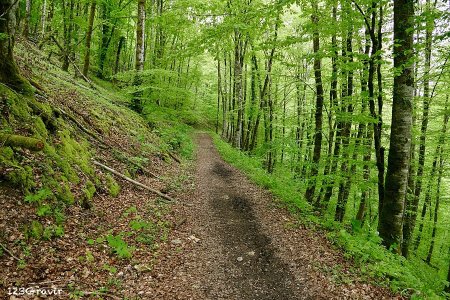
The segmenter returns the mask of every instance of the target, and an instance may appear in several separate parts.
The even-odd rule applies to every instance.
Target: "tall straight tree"
[[[140,74],[139,73],[143,71],[144,67],[145,49],[145,43],[144,45],[145,37],[145,0],[138,0],[138,20],[136,28],[136,48],[135,69],[137,73],[135,77],[134,84],[138,86],[141,82]],[[143,107],[142,106],[142,92],[135,92],[133,99],[133,109],[138,112],[142,112]]]
[[[383,204],[379,213],[380,220],[379,227],[380,236],[383,240],[383,243],[387,248],[394,247],[396,252],[400,253],[403,236],[403,227],[404,203],[407,191],[410,156],[412,121],[412,104],[414,92],[413,60],[414,4],[413,0],[398,0],[394,2],[394,67],[396,70],[396,76],[394,77],[393,96],[392,117],[390,143],[388,162],[388,166],[385,184],[385,193]]]
[[[93,27],[95,17],[96,5],[96,1],[94,0],[91,2],[89,18],[88,27],[86,35],[85,52],[83,70],[83,75],[87,77],[90,61],[91,40],[92,37]]]
[[[314,143],[313,159],[310,174],[310,181],[304,197],[311,203],[313,199],[315,190],[316,182],[315,178],[318,174],[320,157],[321,153],[322,135],[323,102],[323,92],[321,63],[321,59],[319,54],[320,46],[320,37],[318,25],[319,21],[319,10],[318,5],[316,2],[313,7],[314,12],[311,18],[314,27],[313,32],[313,51],[315,55],[314,58],[314,73],[316,89],[316,101],[315,120]]]

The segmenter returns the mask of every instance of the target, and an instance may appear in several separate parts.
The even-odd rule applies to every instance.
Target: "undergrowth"
[[[328,230],[327,238],[344,250],[344,255],[355,262],[361,272],[367,279],[376,278],[378,283],[382,285],[388,284],[393,291],[414,299],[439,299],[446,296],[441,293],[446,281],[438,276],[437,271],[419,259],[407,259],[389,251],[381,245],[381,240],[376,231],[368,226],[361,228],[346,229],[340,224],[322,219],[314,215],[311,207],[306,201],[301,193],[302,189],[302,183],[295,180],[290,174],[277,171],[273,174],[269,174],[263,169],[261,160],[257,157],[251,157],[233,147],[224,141],[218,135],[213,134],[214,143],[224,160],[241,170],[253,181],[272,192],[276,197],[286,203],[289,210],[297,216],[301,222],[305,222]]]

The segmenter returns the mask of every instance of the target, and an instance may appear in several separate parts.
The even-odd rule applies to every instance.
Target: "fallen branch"
[[[19,135],[7,134],[0,134],[0,146],[4,146],[19,147],[28,149],[34,151],[41,151],[44,147],[44,143],[40,140],[35,138],[27,137]]]
[[[20,261],[20,259],[13,255],[4,245],[0,243],[1,249],[2,247],[4,251],[10,255],[10,256],[18,261]]]
[[[170,152],[168,152],[168,155],[178,163],[181,163],[180,159],[178,159],[175,155]]]
[[[176,200],[165,194],[159,191],[145,185],[128,177],[109,167],[101,163],[94,160],[93,161],[94,164],[101,167],[118,176],[126,180],[127,181],[132,183],[138,186],[154,193],[163,198],[172,202],[176,202]]]

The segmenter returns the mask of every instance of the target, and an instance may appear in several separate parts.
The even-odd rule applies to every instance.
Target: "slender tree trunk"
[[[98,62],[98,66],[97,77],[104,79],[104,67],[107,53],[108,49],[108,44],[109,34],[111,29],[110,20],[110,11],[109,4],[105,2],[102,2],[101,9],[101,19],[102,23],[101,30],[101,38],[99,47]]]
[[[90,8],[90,12],[89,16],[88,27],[86,35],[85,52],[83,68],[83,72],[82,72],[85,77],[87,77],[89,68],[90,60],[91,41],[95,16],[96,6],[96,1],[94,0],[91,3]]]
[[[228,79],[227,72],[227,62],[226,55],[224,55],[224,92],[222,96],[223,105],[222,106],[222,119],[223,117],[222,124],[222,138],[226,138],[226,132],[228,127],[227,120],[227,105],[228,105],[227,101],[228,97],[227,88],[227,77]]]
[[[218,78],[217,85],[217,106],[216,119],[216,123],[215,130],[216,134],[218,134],[219,126],[220,106],[221,98],[221,74],[220,57],[218,57],[217,62],[217,74]]]
[[[47,0],[43,0],[42,8],[41,21],[41,39],[44,39],[45,35],[46,27],[46,23],[47,5]]]
[[[370,177],[370,169],[368,163],[371,159],[371,152],[372,138],[373,134],[371,130],[372,126],[367,126],[367,122],[362,122],[359,124],[358,135],[360,131],[364,132],[363,143],[365,153],[363,156],[363,187],[361,190],[361,197],[356,218],[362,225],[364,221],[368,196],[368,190],[366,184]],[[361,74],[361,95],[367,95],[368,67],[368,60],[364,58],[363,64],[363,68]],[[364,57],[368,57],[370,50],[370,39],[367,27],[365,33],[366,39],[365,44]],[[362,113],[364,114],[367,108],[368,97],[364,96],[362,98]],[[353,159],[356,163],[357,158],[354,155]]]
[[[403,235],[404,200],[406,196],[407,190],[409,164],[411,140],[412,118],[412,104],[414,92],[414,80],[412,63],[413,53],[413,31],[410,30],[414,27],[414,2],[411,0],[399,0],[394,2],[394,40],[399,44],[394,47],[394,68],[400,71],[394,78],[393,99],[390,145],[388,160],[388,168],[386,176],[385,191],[385,196],[380,213],[379,232],[385,246],[389,248],[393,247],[400,254]]]
[[[30,29],[29,28],[30,26],[31,16],[32,0],[26,0],[25,3],[26,3],[25,16],[24,21],[23,34],[24,38],[28,39],[29,37],[29,33]]]
[[[70,64],[70,60],[71,36],[72,35],[71,31],[72,27],[71,22],[72,24],[73,8],[73,0],[70,1],[69,6],[69,12],[67,12],[67,4],[66,0],[62,0],[63,12],[63,49],[62,53],[63,59],[62,70],[67,72]]]
[[[313,158],[309,178],[310,181],[307,189],[305,193],[305,197],[309,203],[312,203],[317,182],[316,177],[318,174],[322,143],[322,128],[323,106],[323,89],[322,82],[321,63],[321,59],[318,54],[320,47],[320,38],[318,25],[319,21],[318,13],[318,5],[314,4],[314,13],[312,16],[312,21],[314,25],[313,36],[313,50],[315,54],[314,61],[314,72],[316,88],[316,100],[315,121],[314,144]]]
[[[237,114],[236,127],[233,138],[233,144],[237,149],[241,149],[242,132],[243,104],[243,77],[242,73],[243,69],[243,55],[244,51],[243,47],[242,34],[236,30],[235,33],[235,39],[234,76],[234,103],[236,103]]]
[[[144,43],[145,37],[145,0],[138,0],[138,20],[136,28],[136,50],[135,67],[136,73],[134,81],[134,86],[139,86],[142,82],[140,74],[144,69],[145,47]],[[133,109],[137,112],[141,113],[143,109],[142,96],[143,95],[142,91],[134,92],[133,103]]]
[[[347,72],[346,97],[344,98],[347,105],[346,114],[347,112],[347,119],[344,124],[342,135],[343,139],[343,148],[344,148],[340,173],[344,176],[345,180],[344,181],[340,180],[339,187],[338,200],[335,213],[335,220],[341,222],[342,222],[345,214],[345,209],[349,193],[351,178],[352,175],[348,173],[348,164],[350,136],[352,124],[351,117],[353,113],[353,105],[352,101],[353,91],[353,72],[351,69]],[[352,35],[353,37],[352,29],[349,29],[346,41],[346,51],[345,56],[348,60],[349,64],[353,64],[352,43]]]
[[[431,264],[431,260],[434,249],[436,236],[439,209],[440,199],[440,191],[441,183],[443,175],[443,160],[442,153],[440,153],[439,164],[439,168],[437,184],[436,197],[435,204],[434,217],[432,233],[431,238],[431,242],[429,247],[427,256],[426,261],[429,264]]]
[[[325,205],[329,200],[331,196],[334,183],[333,179],[329,178],[330,174],[334,177],[333,168],[336,172],[337,164],[337,158],[332,151],[333,151],[333,143],[336,130],[338,122],[337,120],[332,124],[334,111],[338,106],[337,89],[338,69],[337,65],[338,51],[336,32],[333,32],[331,42],[333,51],[332,62],[331,84],[330,89],[330,111],[328,115],[329,133],[328,139],[329,145],[327,155],[327,161],[324,170],[324,179],[322,183],[321,188],[316,201],[315,206],[321,210],[323,209]],[[337,2],[333,6],[332,15],[334,24],[337,24]],[[336,148],[337,154],[339,154],[339,145],[340,139],[336,136]],[[322,198],[326,189],[326,196],[323,205],[322,203]]]
[[[117,74],[119,70],[119,66],[120,58],[123,47],[125,43],[125,37],[123,36],[121,36],[119,40],[118,46],[116,54],[114,70],[114,75],[116,75]]]

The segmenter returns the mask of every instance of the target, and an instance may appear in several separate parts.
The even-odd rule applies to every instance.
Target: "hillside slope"
[[[0,133],[33,137],[45,143],[43,151],[35,152],[18,147],[0,147],[0,265],[0,298],[4,299],[12,287],[56,286],[73,295],[113,294],[117,290],[124,296],[136,296],[139,291],[135,277],[152,269],[156,258],[164,249],[171,226],[176,221],[167,204],[154,194],[115,176],[93,164],[94,159],[148,186],[178,199],[182,198],[181,185],[188,179],[185,160],[178,164],[176,151],[183,148],[183,155],[189,155],[191,147],[186,133],[167,129],[162,120],[150,123],[126,107],[129,99],[108,83],[100,82],[90,85],[68,73],[61,71],[54,59],[49,59],[32,44],[21,42],[17,48],[17,57],[20,68],[36,89],[35,97],[24,97],[0,84]]]

